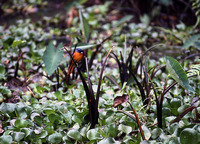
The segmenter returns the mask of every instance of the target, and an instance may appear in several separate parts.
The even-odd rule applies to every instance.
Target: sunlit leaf
[[[132,131],[132,127],[131,126],[127,126],[123,124],[120,124],[118,128],[118,130],[119,130],[127,134],[128,134]]]
[[[151,133],[147,126],[143,125],[142,124],[142,129],[144,133],[144,135],[147,141],[148,140],[149,140],[151,136]]]
[[[80,10],[79,11],[79,16],[81,23],[81,27],[84,38],[86,43],[90,42],[89,41],[89,34],[90,30],[88,22],[85,18]]]
[[[115,144],[116,142],[114,138],[108,137],[110,138],[105,138],[102,140],[97,143],[99,144]]]
[[[11,144],[12,140],[12,136],[8,135],[2,135],[0,138],[0,142],[3,144]]]
[[[160,136],[160,134],[164,131],[160,128],[156,128],[152,130],[154,131],[151,132],[151,136],[154,140],[155,139]]]
[[[171,77],[176,81],[184,88],[190,91],[194,91],[190,85],[189,86],[189,82],[186,74],[182,67],[179,63],[178,61],[171,57],[167,56],[166,57],[166,63],[168,71],[169,72]]]
[[[24,138],[25,134],[24,132],[14,132],[13,135],[13,139],[18,142]]]
[[[79,43],[75,45],[72,45],[71,49],[73,50],[75,47],[78,48],[82,49],[83,50],[95,47],[96,46],[98,45],[95,44],[83,43]]]
[[[55,134],[51,134],[48,138],[48,141],[52,143],[60,143],[62,140],[62,135],[59,133],[53,133]]]
[[[75,129],[71,130],[66,134],[69,136],[69,137],[75,140],[80,141],[82,140],[82,136],[81,136],[79,131]]]
[[[90,129],[87,133],[87,138],[90,140],[97,140],[102,139],[102,136],[101,136],[99,131],[96,129]]]
[[[12,44],[13,49],[14,48],[19,47],[26,43],[26,41],[22,40],[14,40]]]
[[[10,103],[2,103],[0,107],[0,111],[2,111],[4,113],[10,113],[14,111],[16,106],[16,104]]]
[[[15,122],[15,127],[19,128],[23,128],[27,127],[28,124],[26,120],[22,119],[17,119]]]
[[[51,43],[46,47],[46,49],[44,53],[43,58],[45,64],[45,68],[48,74],[51,75],[57,68],[62,60],[63,56],[63,50],[60,49],[63,47],[62,43],[60,43],[56,49],[55,51],[54,46],[54,45],[55,44]]]

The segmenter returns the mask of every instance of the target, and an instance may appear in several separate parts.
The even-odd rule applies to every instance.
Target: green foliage
[[[80,10],[79,11],[79,15],[81,24],[81,28],[85,43],[88,43],[89,42],[89,38],[90,30],[88,22],[85,18]]]
[[[50,75],[54,74],[53,73],[57,68],[62,60],[63,56],[63,50],[60,49],[63,48],[63,45],[61,44],[60,43],[56,49],[55,51],[53,42],[51,43],[47,46],[45,51],[44,54],[43,59],[45,64],[45,68],[48,74]]]
[[[184,44],[182,48],[185,48],[183,49],[188,48],[191,46],[194,46],[195,48],[200,49],[200,41],[199,43],[200,38],[200,34],[194,34],[196,35],[192,35]]]
[[[168,71],[169,72],[171,77],[176,81],[184,88],[190,91],[194,91],[193,90],[189,84],[189,82],[186,74],[182,67],[177,60],[173,59],[172,57],[166,56],[166,63]]]
[[[200,64],[193,64],[195,65],[191,65],[189,70],[187,72],[187,76],[191,76],[194,75],[199,76],[200,72]]]
[[[25,13],[24,20],[11,21],[10,25],[0,26],[0,56],[1,60],[0,69],[0,130],[1,134],[0,139],[0,143],[10,144],[15,143],[95,143],[103,144],[104,143],[178,143],[190,141],[190,143],[200,142],[195,138],[199,137],[200,127],[195,123],[200,121],[198,115],[200,111],[198,98],[200,86],[198,78],[190,79],[190,83],[195,89],[195,93],[186,94],[184,89],[190,87],[187,76],[195,75],[199,76],[199,63],[192,60],[185,60],[183,64],[183,68],[175,61],[169,57],[166,58],[168,66],[174,76],[176,81],[183,85],[183,88],[174,86],[164,97],[163,101],[162,114],[163,125],[162,129],[157,126],[157,108],[155,95],[153,89],[157,95],[161,95],[163,88],[163,82],[167,77],[168,74],[162,66],[166,64],[161,54],[172,55],[180,59],[186,55],[180,46],[184,42],[183,48],[187,49],[188,54],[197,54],[199,47],[199,34],[195,34],[197,30],[182,23],[174,26],[174,29],[151,26],[152,17],[145,15],[141,17],[143,23],[133,23],[133,16],[127,15],[122,17],[121,12],[117,9],[113,11],[111,6],[113,1],[108,1],[100,5],[90,6],[86,8],[82,4],[87,0],[81,0],[65,4],[69,9],[75,5],[75,10],[81,9],[79,17],[74,16],[70,27],[64,26],[69,18],[60,14],[50,17],[43,17],[35,21],[26,18],[30,15]],[[103,76],[108,76],[112,81],[102,77],[99,102],[99,116],[98,123],[94,129],[90,129],[88,105],[82,83],[77,79],[74,84],[67,86],[64,83],[66,66],[69,62],[70,57],[63,52],[61,43],[56,49],[53,43],[48,44],[52,39],[57,42],[61,40],[65,44],[73,50],[76,47],[87,51],[87,58],[90,59],[97,47],[99,47],[93,64],[89,70],[89,74],[94,92],[96,92],[99,76],[99,71],[102,67],[102,61],[104,61],[108,50],[114,45],[113,52],[109,57]],[[113,58],[113,54],[120,58],[120,52],[124,52],[118,63],[129,58],[127,54],[133,50],[133,52],[129,59],[133,59],[129,67],[133,70],[144,49],[152,45],[155,46],[155,43],[163,43],[151,51],[145,51],[146,55],[142,57],[138,70],[134,73],[138,79],[138,82],[143,82],[142,86],[145,96],[149,92],[151,101],[147,107],[143,106],[140,92],[132,76],[122,85],[120,82],[120,73],[117,64]],[[3,4],[1,8],[5,11],[10,9],[22,13],[26,10],[25,5],[30,6],[46,9],[47,1],[35,0],[22,1],[15,0],[11,1],[12,7]],[[124,94],[129,94],[131,103],[138,114],[146,140],[142,141],[135,118],[130,108],[124,103],[120,106],[116,108],[113,107],[113,99]],[[181,115],[192,105],[196,107],[183,116],[178,122],[172,123],[177,116]],[[157,1],[164,5],[170,5],[171,0]],[[109,34],[114,34],[107,42],[96,44],[102,42]],[[13,78],[16,68],[17,60],[19,65],[17,77]],[[172,83],[172,79],[166,79],[167,85]],[[147,80],[143,71],[147,71],[149,75]],[[187,75],[186,77],[184,70],[189,69]],[[43,74],[45,69],[49,76]],[[86,77],[84,69],[81,74]],[[68,36],[70,40],[72,42],[68,44]],[[196,4],[193,4],[197,12]],[[77,24],[80,18],[80,25]],[[46,65],[44,70],[43,63]],[[56,73],[52,75],[56,69]]]

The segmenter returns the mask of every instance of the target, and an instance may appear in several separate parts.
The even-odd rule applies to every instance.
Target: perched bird
[[[77,63],[81,61],[83,57],[83,50],[79,48],[77,48],[73,54],[72,58],[73,56],[73,58]],[[67,85],[69,82],[70,74],[72,73],[75,67],[75,64],[73,60],[71,58],[71,62],[69,63],[71,63],[68,69],[68,71],[66,79]]]

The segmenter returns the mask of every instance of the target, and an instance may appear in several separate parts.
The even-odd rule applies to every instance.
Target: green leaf
[[[127,134],[128,134],[132,131],[132,127],[121,124],[120,124],[118,128],[118,130],[119,130]]]
[[[193,130],[195,129],[189,128],[185,128],[180,134],[180,140],[181,144],[197,144],[198,139],[198,135],[197,131]]]
[[[144,133],[145,138],[148,140],[150,139],[151,135],[151,133],[149,129],[144,125],[142,125],[142,129]]]
[[[47,47],[44,53],[43,58],[45,64],[45,68],[48,74],[51,75],[57,68],[62,60],[63,56],[63,50],[59,50],[63,47],[62,43],[59,44],[56,50],[55,51],[54,46],[52,42],[47,46]]]
[[[108,137],[110,138],[105,138],[102,140],[97,143],[99,144],[115,144],[116,142],[114,138]]]
[[[85,39],[85,43],[88,43],[89,41],[89,34],[90,30],[88,22],[83,15],[80,9],[79,12],[79,16],[81,24],[81,27],[84,39]]]
[[[20,128],[25,128],[28,124],[28,122],[26,120],[22,119],[17,119],[15,122],[15,127]]]
[[[9,103],[2,103],[0,107],[0,111],[4,113],[9,113],[14,112],[16,105],[17,104]]]
[[[12,136],[8,135],[2,135],[0,138],[0,143],[3,144],[11,144],[12,140]]]
[[[56,91],[54,94],[59,101],[63,100],[62,99],[62,92],[60,91]]]
[[[0,74],[4,74],[5,72],[5,68],[1,63],[0,65]]]
[[[24,41],[20,40],[14,40],[12,44],[12,47],[15,48],[19,47],[26,43],[26,41],[22,40]]]
[[[48,141],[52,143],[60,143],[62,140],[62,135],[59,133],[53,133],[55,134],[51,134],[48,138]]]
[[[189,82],[186,74],[182,67],[179,63],[178,61],[171,57],[167,56],[166,57],[166,63],[168,71],[169,72],[171,77],[176,81],[184,88],[190,91],[194,91],[190,85],[189,86]]]
[[[152,130],[154,131],[151,132],[151,135],[152,139],[155,139],[160,136],[160,134],[164,131],[160,128],[156,128]]]
[[[73,139],[79,141],[83,140],[82,139],[82,136],[81,136],[79,131],[75,129],[71,130],[67,133],[67,137],[68,136]]]
[[[87,133],[87,138],[90,140],[98,140],[102,139],[102,136],[101,136],[99,131],[96,129],[90,129]]]
[[[45,108],[44,111],[48,117],[50,114],[55,114],[55,111],[50,108]]]
[[[198,43],[196,44],[194,43],[199,42],[200,36],[200,34],[196,34],[192,36],[184,43],[184,44],[182,48],[185,49],[191,47],[189,46],[194,46],[198,45]]]
[[[114,25],[114,28],[119,26],[124,23],[131,20],[133,17],[132,15],[127,15],[125,16],[118,21],[117,24]]]
[[[98,45],[95,44],[83,43],[79,43],[75,45],[72,45],[71,49],[73,50],[75,47],[78,48],[82,49],[83,50],[95,47],[96,46]]]
[[[13,135],[13,139],[18,142],[24,138],[25,134],[24,132],[14,132]]]

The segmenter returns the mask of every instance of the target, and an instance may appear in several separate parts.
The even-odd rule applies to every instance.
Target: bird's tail
[[[66,79],[66,83],[69,84],[70,75],[73,71],[75,66],[73,62],[72,62],[68,70],[67,76]]]

